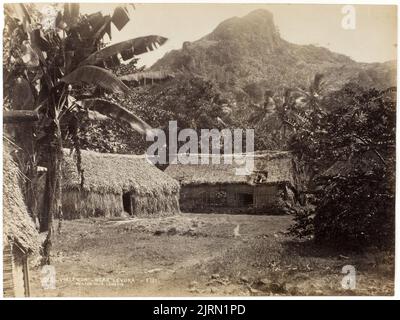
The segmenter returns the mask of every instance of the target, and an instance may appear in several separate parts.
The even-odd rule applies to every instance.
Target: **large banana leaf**
[[[109,71],[105,69],[95,66],[81,66],[62,78],[61,81],[69,84],[84,83],[95,85],[99,86],[107,90],[117,93],[128,94],[130,93],[130,89],[120,80]]]
[[[87,65],[96,65],[110,58],[118,56],[120,53],[124,61],[133,58],[134,55],[139,55],[151,51],[164,44],[168,39],[161,36],[153,35],[148,36],[136,38],[118,43],[107,47],[92,54],[80,63],[80,66]]]
[[[31,18],[29,13],[24,3],[9,3],[4,5],[4,7],[5,13],[11,17],[16,18],[22,23],[25,32],[30,32],[31,30]]]
[[[169,79],[174,77],[173,73],[168,73],[164,71],[148,71],[146,72],[140,72],[124,75],[119,77],[120,80],[129,82],[132,81],[139,82],[142,80],[164,80]]]
[[[125,122],[125,123],[129,124],[131,128],[143,135],[144,135],[153,129],[153,128],[133,113],[114,102],[109,101],[103,99],[95,98],[93,99],[89,99],[81,100],[80,103],[82,106],[88,109],[104,115],[117,121]]]
[[[120,32],[124,26],[130,21],[129,14],[128,10],[126,6],[119,6],[115,8],[112,18],[112,21],[113,23]]]
[[[92,45],[93,45],[107,33],[108,34],[110,39],[111,39],[111,27],[110,29],[111,17],[109,16],[105,16],[104,19],[103,25],[97,30],[93,37],[92,41]]]

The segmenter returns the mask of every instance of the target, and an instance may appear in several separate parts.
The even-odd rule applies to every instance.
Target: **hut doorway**
[[[129,215],[133,215],[132,204],[132,197],[131,193],[127,192],[129,193],[124,193],[122,198],[123,202],[123,207],[124,211],[128,213]]]
[[[238,196],[238,205],[242,207],[249,207],[253,205],[253,194],[247,193],[239,193]]]

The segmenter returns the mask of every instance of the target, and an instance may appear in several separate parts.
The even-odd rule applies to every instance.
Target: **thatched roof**
[[[3,154],[3,237],[12,243],[16,244],[20,249],[27,253],[38,252],[40,247],[39,235],[30,216],[29,216],[18,181],[21,176],[21,173],[9,154],[4,149]]]
[[[197,156],[210,158],[209,164],[172,164],[167,168],[165,172],[177,180],[183,185],[218,184],[249,184],[251,185],[256,183],[273,184],[284,182],[295,185],[295,169],[293,159],[289,152],[275,151],[268,152],[259,152],[252,154],[246,154],[244,159],[249,159],[254,156],[254,170],[248,175],[237,175],[236,169],[244,167],[243,160],[239,161],[235,161],[235,156],[231,155],[223,155],[219,156],[207,155],[199,155]],[[219,158],[220,164],[213,164],[212,159]],[[227,160],[232,162],[232,164],[227,164]]]
[[[147,161],[145,155],[128,155],[99,153],[92,151],[87,151],[81,150],[84,181],[83,190],[102,194],[107,193],[121,194],[124,192],[132,192],[138,195],[157,195],[161,193],[166,194],[175,193],[179,191],[179,183]],[[63,186],[64,190],[72,189],[73,190],[79,189],[81,180],[77,171],[75,157],[75,153],[71,156],[69,149],[64,149],[63,182]]]

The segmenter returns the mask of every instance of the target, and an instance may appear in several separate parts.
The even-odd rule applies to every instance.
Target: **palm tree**
[[[288,132],[294,129],[293,120],[295,105],[294,106],[295,100],[293,97],[293,89],[284,89],[282,92],[274,93],[268,90],[264,93],[264,102],[262,106],[254,105],[253,108],[254,109],[249,118],[249,122],[256,128],[258,132],[264,132],[266,136],[264,139],[264,148],[284,148],[285,146]]]
[[[320,103],[323,97],[323,92],[325,83],[323,80],[324,75],[320,73],[316,73],[314,77],[307,90],[300,88],[295,89],[296,93],[300,96],[295,100],[299,110],[308,111],[315,111],[319,110]]]
[[[253,111],[248,120],[253,125],[260,131],[265,131],[268,137],[266,143],[266,147],[285,148],[290,135],[303,126],[304,126],[308,116],[312,113],[314,115],[321,111],[320,104],[323,97],[323,89],[324,83],[322,74],[317,73],[313,79],[307,90],[300,88],[286,88],[280,92],[275,94],[266,90],[264,106],[253,105]]]
[[[11,110],[18,97],[29,97],[30,108],[40,114],[39,131],[37,143],[45,150],[47,169],[44,208],[41,221],[41,231],[48,231],[44,247],[44,263],[49,265],[53,226],[53,216],[62,217],[61,192],[62,179],[61,168],[63,154],[61,126],[72,119],[79,119],[84,114],[100,113],[117,120],[126,122],[133,128],[143,134],[152,129],[149,125],[133,114],[117,104],[106,99],[96,100],[100,97],[98,88],[123,95],[130,95],[130,89],[108,69],[116,66],[125,61],[152,50],[165,43],[167,39],[157,35],[144,36],[108,46],[104,46],[104,34],[111,36],[111,23],[120,30],[130,21],[128,5],[116,7],[112,15],[104,15],[100,12],[84,15],[80,13],[79,3],[64,4],[62,9],[53,8],[55,13],[51,25],[42,22],[50,20],[33,5],[25,5],[20,3],[5,5],[6,28],[5,37],[5,66],[4,70],[6,83],[5,98],[10,100]],[[16,82],[21,82],[26,85],[11,86]]]

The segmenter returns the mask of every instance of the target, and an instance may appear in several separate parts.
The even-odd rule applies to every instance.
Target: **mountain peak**
[[[270,19],[273,23],[273,14],[269,11],[265,9],[257,9],[252,11],[242,18],[247,19],[261,19],[266,20]]]
[[[382,83],[383,87],[395,83],[396,67],[380,65],[358,64],[347,56],[332,52],[326,48],[309,45],[300,45],[291,43],[281,38],[278,29],[274,23],[273,14],[267,10],[259,9],[253,11],[242,17],[234,17],[221,22],[211,33],[196,41],[184,43],[181,50],[175,50],[168,53],[152,66],[152,70],[182,71],[201,76],[216,82],[222,90],[231,94],[239,101],[249,95],[249,88],[256,88],[277,90],[284,87],[295,87],[309,83],[316,73],[325,73],[327,82],[331,88],[337,88],[349,81],[354,81],[365,85],[378,87],[378,83]]]
[[[206,37],[207,40],[236,40],[248,42],[254,42],[254,41],[267,43],[270,50],[272,50],[279,46],[281,40],[273,19],[273,15],[270,11],[263,9],[257,9],[242,17],[234,17],[226,20],[219,24],[213,32]]]

